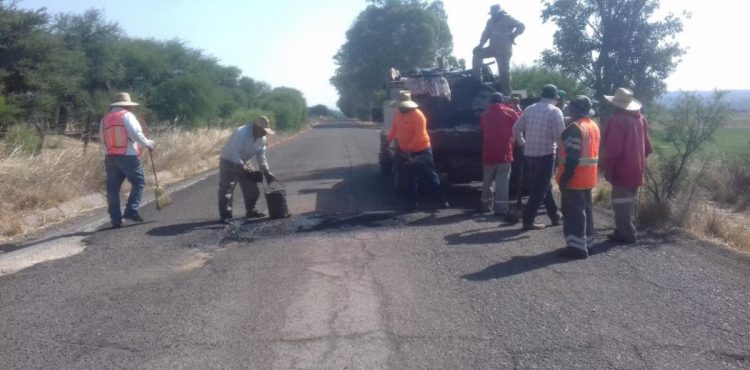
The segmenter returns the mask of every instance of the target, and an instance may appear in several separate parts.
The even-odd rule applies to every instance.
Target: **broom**
[[[164,189],[160,187],[158,183],[157,172],[155,168],[154,162],[151,150],[149,150],[149,155],[153,173],[155,181],[155,194],[156,206],[157,210],[161,210],[161,209],[166,207],[171,204],[171,198],[169,194]]]
[[[155,181],[155,190],[154,188],[156,205],[157,211],[170,205],[171,203],[171,198],[165,189],[161,188],[158,183],[157,171],[156,171],[152,153],[149,149],[149,156]],[[142,116],[142,121],[147,131],[150,135],[150,128],[147,123]]]

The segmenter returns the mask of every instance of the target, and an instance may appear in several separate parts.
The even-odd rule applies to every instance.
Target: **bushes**
[[[35,129],[28,125],[13,125],[7,130],[4,140],[6,154],[11,154],[11,152],[16,152],[24,154],[32,154],[38,151],[42,144],[42,139],[38,134]]]
[[[725,93],[717,91],[710,101],[705,101],[697,95],[692,93],[683,93],[673,107],[667,110],[666,115],[657,118],[660,127],[652,131],[655,141],[664,145],[654,145],[655,158],[651,160],[646,172],[647,183],[646,189],[656,202],[668,202],[680,197],[688,189],[694,189],[695,183],[695,168],[692,164],[698,155],[704,148],[705,144],[713,140],[715,134],[727,121],[731,113],[729,107],[723,100]],[[706,166],[696,166],[700,171],[704,170]]]
[[[276,129],[283,131],[293,131],[301,128],[307,118],[307,105],[302,93],[292,88],[280,87],[274,89],[261,97],[262,102],[261,104],[262,108],[272,113]]]
[[[261,116],[265,116],[269,118],[271,122],[272,127],[276,128],[274,116],[273,112],[272,112],[258,108],[252,108],[235,112],[230,119],[230,126],[235,127],[240,126],[244,124],[253,122]]]

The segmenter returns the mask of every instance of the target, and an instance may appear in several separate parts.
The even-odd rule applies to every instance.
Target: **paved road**
[[[150,205],[142,213],[151,223],[81,235],[84,245],[66,257],[0,277],[0,368],[98,369],[115,368],[153,369],[336,368],[450,368],[615,368],[726,369],[750,367],[750,259],[673,234],[651,234],[637,247],[616,247],[601,241],[589,260],[569,262],[556,257],[563,240],[559,227],[528,233],[474,213],[478,196],[476,188],[456,187],[449,190],[455,209],[402,215],[389,212],[399,207],[390,190],[388,179],[376,175],[377,131],[350,123],[323,125],[270,151],[270,161],[278,176],[287,181],[291,209],[299,216],[283,221],[265,221],[225,227],[215,224],[216,175],[173,194],[174,205],[158,214]],[[602,231],[612,221],[604,214],[597,214]],[[23,249],[0,255],[0,262],[8,258]]]

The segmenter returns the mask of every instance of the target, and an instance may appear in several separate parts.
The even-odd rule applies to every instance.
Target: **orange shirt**
[[[394,139],[398,139],[399,146],[402,151],[411,153],[425,150],[431,147],[430,140],[427,130],[427,122],[423,113],[419,109],[415,109],[406,113],[402,113],[398,111],[395,113],[392,126],[386,141],[390,142]]]

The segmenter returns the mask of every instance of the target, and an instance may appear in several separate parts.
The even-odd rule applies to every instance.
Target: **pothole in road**
[[[257,239],[267,237],[279,237],[302,233],[306,233],[349,230],[361,228],[401,227],[409,223],[404,217],[390,211],[384,212],[369,212],[353,214],[343,214],[325,215],[315,214],[298,216],[281,220],[266,220],[252,221],[232,226],[228,228],[229,235],[223,239],[222,243],[241,242],[251,242]]]

